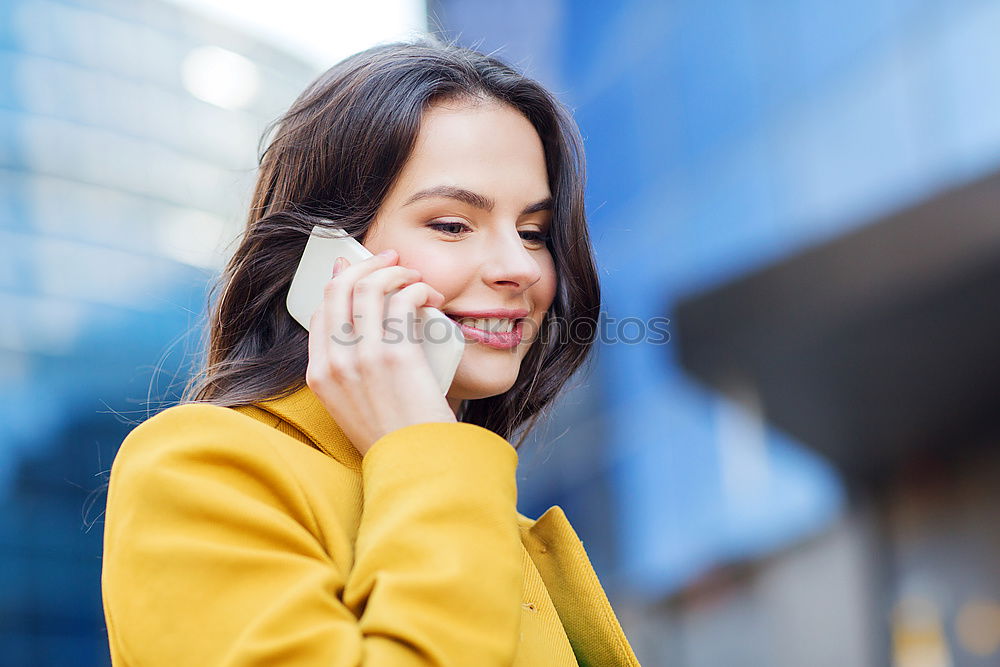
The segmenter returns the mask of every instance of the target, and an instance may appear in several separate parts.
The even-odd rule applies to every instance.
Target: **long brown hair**
[[[260,146],[273,134],[259,161],[260,169],[246,227],[231,258],[209,293],[209,317],[203,363],[186,385],[181,400],[231,407],[287,395],[304,386],[308,355],[308,332],[296,323],[285,308],[286,293],[310,232],[315,224],[340,227],[362,242],[386,195],[413,149],[424,110],[435,102],[449,100],[497,100],[519,111],[532,123],[542,141],[554,203],[549,245],[555,264],[558,287],[539,336],[523,360],[516,383],[504,394],[465,402],[458,418],[489,429],[509,440],[523,427],[518,446],[569,378],[586,359],[596,334],[601,293],[584,213],[585,166],[582,142],[570,112],[545,88],[494,57],[427,37],[412,41],[380,45],[350,56],[319,76],[263,134]]]

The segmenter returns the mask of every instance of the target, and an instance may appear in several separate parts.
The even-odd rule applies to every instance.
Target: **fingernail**
[[[332,273],[332,277],[335,277],[343,269],[344,259],[343,257],[337,257],[333,266]]]
[[[378,253],[378,256],[385,257],[390,257],[393,255],[394,251],[391,249],[387,249]]]

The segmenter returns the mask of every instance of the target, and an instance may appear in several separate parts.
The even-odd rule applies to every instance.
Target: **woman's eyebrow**
[[[493,199],[467,189],[455,186],[439,185],[419,191],[410,196],[404,203],[404,207],[417,201],[430,198],[445,198],[454,199],[488,212],[493,210],[495,203]],[[551,210],[553,203],[553,198],[551,196],[527,206],[521,212],[521,216],[545,210]]]

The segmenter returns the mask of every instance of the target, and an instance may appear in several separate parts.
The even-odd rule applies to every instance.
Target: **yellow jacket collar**
[[[289,395],[260,402],[256,405],[294,426],[310,439],[316,448],[337,460],[351,469],[361,470],[362,457],[329,413],[326,408],[307,384]]]

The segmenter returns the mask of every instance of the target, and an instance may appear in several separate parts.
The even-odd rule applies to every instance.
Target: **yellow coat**
[[[401,428],[383,437],[361,458],[312,391],[305,386],[287,398],[231,409],[201,403],[170,407],[135,428],[124,441],[112,467],[105,520],[102,592],[113,664],[151,667],[276,665],[377,666],[434,665],[489,666],[639,665],[582,546],[560,507],[552,506],[536,522],[516,511],[516,451],[505,439],[479,426],[462,423],[427,423]]]

